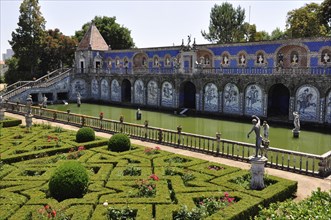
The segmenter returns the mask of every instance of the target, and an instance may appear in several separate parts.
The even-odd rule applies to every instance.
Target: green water
[[[136,120],[136,110],[134,109],[116,107],[92,104],[82,104],[80,108],[75,104],[70,104],[68,105],[56,105],[48,106],[48,108],[64,111],[70,109],[72,113],[82,114],[99,117],[100,112],[104,112],[104,118],[118,120],[120,115],[124,115],[124,121],[139,124],[143,124],[145,120],[149,120],[149,126],[166,128],[167,129],[176,130],[177,125],[181,125],[183,129],[182,131],[192,133],[215,137],[216,132],[221,132],[222,138],[255,144],[255,136],[253,132],[248,140],[247,134],[253,126],[249,121],[242,123],[222,120],[193,117],[183,117],[165,113],[147,111],[141,108],[142,114],[142,120]],[[274,127],[272,124],[269,124],[270,128],[269,133],[270,146],[272,147],[285,149],[321,155],[331,150],[331,135],[316,132],[301,130],[299,138],[294,138],[291,129],[287,128]]]

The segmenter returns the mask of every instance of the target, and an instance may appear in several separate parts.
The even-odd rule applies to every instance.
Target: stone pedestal
[[[25,117],[26,122],[26,126],[28,129],[32,127],[32,119],[33,115],[31,114],[26,114]]]
[[[296,130],[292,130],[293,136],[295,138],[299,138],[300,131]]]
[[[251,182],[251,189],[255,190],[259,190],[264,188],[264,178],[263,180],[264,175],[264,171],[265,163],[266,163],[268,159],[266,157],[262,156],[263,157],[250,157],[251,169],[251,177],[252,175]]]
[[[0,108],[0,121],[4,120],[5,118],[5,109],[4,108]]]

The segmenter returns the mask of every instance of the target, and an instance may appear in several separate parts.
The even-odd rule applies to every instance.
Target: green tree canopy
[[[270,38],[272,40],[277,40],[286,39],[286,35],[285,35],[284,31],[282,31],[278,26],[276,29],[272,31]]]
[[[319,10],[319,14],[320,22],[326,26],[328,30],[328,35],[331,36],[331,0],[324,0],[326,1],[322,2]]]
[[[131,31],[127,28],[116,23],[116,17],[107,17],[105,16],[101,17],[97,16],[91,21],[94,22],[100,33],[108,45],[110,45],[112,49],[126,49],[133,48],[135,45],[131,36]],[[75,36],[79,42],[81,41],[88,29],[92,22],[88,22],[82,26],[82,30],[77,31],[75,32]]]
[[[56,29],[47,31],[46,36],[43,43],[43,49],[40,66],[42,72],[45,72],[57,69],[61,67],[68,67],[72,66],[74,58],[74,53],[76,48],[77,42],[76,40],[70,37],[63,35],[57,27]]]
[[[289,12],[288,11],[286,25],[287,30],[286,31],[288,36],[291,38],[309,37],[326,36],[327,34],[327,30],[325,25],[324,25],[320,22],[319,13],[319,5],[315,3],[310,3],[298,9],[293,10]]]
[[[38,72],[38,66],[40,61],[40,57],[42,52],[42,44],[45,34],[45,20],[42,15],[40,11],[40,7],[38,4],[38,0],[24,0],[20,6],[20,14],[18,23],[18,27],[12,34],[12,40],[9,42],[15,54],[14,56],[17,58],[17,70],[24,72],[26,73],[24,74],[17,75],[17,80],[21,79],[31,79],[37,70]],[[12,73],[14,71],[9,71]]]
[[[203,37],[211,42],[222,43],[230,42],[239,41],[243,38],[243,24],[245,17],[245,10],[238,6],[236,10],[230,3],[225,2],[220,5],[215,4],[211,11],[210,16],[209,33],[204,32],[206,31],[201,31]]]

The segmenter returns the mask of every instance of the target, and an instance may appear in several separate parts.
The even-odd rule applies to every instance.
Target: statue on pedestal
[[[255,146],[256,152],[255,157],[258,157],[258,150],[260,149],[262,141],[262,136],[260,134],[260,120],[257,116],[253,115],[252,118],[253,118],[252,121],[253,126],[251,130],[247,135],[247,138],[249,138],[249,136],[254,130],[256,137],[256,141]]]
[[[42,105],[43,108],[47,108],[47,102],[48,98],[44,95]]]
[[[81,96],[79,92],[77,92],[77,106],[80,107],[81,103]]]
[[[293,134],[293,137],[297,138],[299,137],[300,129],[300,117],[299,113],[295,111],[294,113],[293,111],[294,121],[294,129],[292,130]]]
[[[293,112],[294,120],[293,124],[294,122],[294,127],[293,131],[295,131],[299,132],[300,130],[300,116],[298,112]]]

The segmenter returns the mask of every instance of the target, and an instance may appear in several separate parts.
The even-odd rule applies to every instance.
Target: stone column
[[[250,184],[251,189],[255,190],[259,190],[264,188],[265,187],[264,182],[264,178],[263,180],[264,175],[264,171],[265,163],[266,163],[268,159],[266,157],[262,156],[263,157],[251,157],[249,158],[251,165],[251,186]]]

